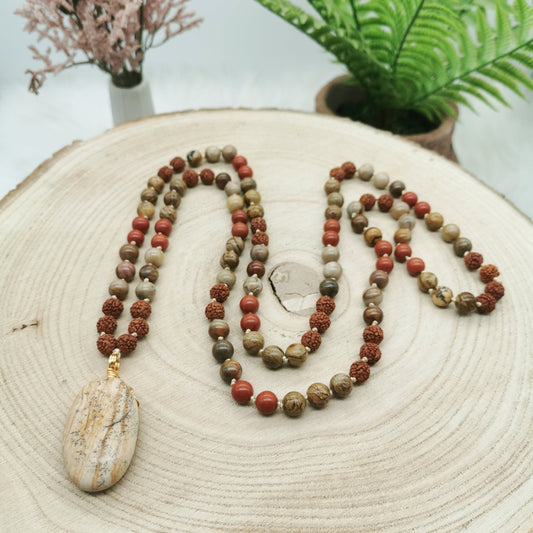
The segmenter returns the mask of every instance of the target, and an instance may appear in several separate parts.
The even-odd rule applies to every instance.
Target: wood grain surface
[[[531,531],[533,521],[532,292],[533,229],[530,221],[511,205],[453,163],[391,135],[340,119],[288,112],[222,110],[166,115],[126,124],[57,153],[0,204],[0,237],[2,242],[0,344],[0,531],[114,532],[181,531],[282,532],[456,531],[497,532]],[[437,309],[400,264],[396,264],[384,296],[383,355],[369,379],[344,400],[332,400],[325,410],[308,409],[300,419],[290,419],[280,412],[264,418],[252,407],[235,405],[213,359],[204,310],[230,228],[224,192],[199,185],[184,197],[157,286],[148,336],[122,364],[121,375],[140,401],[140,428],[136,454],[127,473],[116,486],[100,494],[85,494],[71,484],[61,464],[62,435],[67,413],[77,393],[90,380],[105,375],[106,361],[96,350],[96,322],[146,179],[173,158],[195,148],[234,143],[253,167],[269,227],[270,254],[266,273],[304,270],[321,278],[321,239],[325,201],[323,186],[330,168],[350,159],[358,165],[366,162],[402,181],[474,242],[474,249],[499,268],[507,293],[492,315],[459,317],[453,309]],[[324,334],[322,346],[301,368],[270,371],[241,348],[238,305],[248,252],[240,263],[237,285],[226,306],[237,358],[255,391],[271,390],[280,397],[293,389],[304,393],[310,384],[348,370],[361,345],[363,294],[376,257],[343,215],[340,246],[343,271],[331,328]],[[483,286],[446,244],[419,221],[413,232],[412,249],[453,293],[482,291]],[[286,346],[300,339],[312,309],[304,299],[283,306],[266,282],[259,311],[267,344]],[[371,184],[353,180],[342,188],[346,203],[366,192],[378,194]],[[368,218],[391,239],[397,223],[388,215],[372,211]],[[123,317],[118,323],[124,332],[128,321]]]

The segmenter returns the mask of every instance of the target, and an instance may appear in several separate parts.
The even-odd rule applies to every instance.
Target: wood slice
[[[75,144],[55,155],[0,204],[0,234],[3,245],[0,371],[2,379],[0,391],[0,530],[5,531],[229,531],[234,532],[527,531],[533,522],[533,433],[531,316],[533,229],[526,216],[453,163],[389,134],[340,119],[289,112],[224,110],[165,115],[123,125],[91,140]],[[264,418],[251,406],[235,405],[214,361],[204,312],[231,226],[224,193],[212,186],[189,190],[183,199],[159,280],[147,338],[122,362],[121,375],[140,400],[140,430],[136,454],[126,476],[112,488],[95,496],[75,489],[64,472],[61,453],[62,433],[69,407],[81,387],[105,373],[107,362],[96,350],[96,322],[136,208],[147,179],[174,157],[190,150],[233,143],[252,165],[268,223],[270,257],[266,268],[277,292],[266,279],[259,312],[266,343],[287,347],[305,333],[322,269],[320,252],[326,202],[323,186],[330,169],[345,161],[366,162],[402,181],[474,242],[474,249],[499,268],[506,292],[493,315],[460,317],[453,309],[438,309],[398,262],[385,289],[382,355],[368,379],[343,400],[332,399],[325,410],[308,409],[300,419],[289,419],[281,412]],[[239,303],[249,251],[244,251],[226,311],[243,376],[259,391],[272,390],[280,399],[291,389],[305,394],[308,386],[349,370],[362,342],[362,295],[377,258],[343,215],[340,246],[343,274],[330,329],[324,334],[321,348],[301,367],[270,371],[241,348]],[[411,246],[443,284],[455,291],[483,292],[483,283],[453,253],[452,247],[418,221]],[[365,192],[380,194],[371,184],[355,179],[342,184],[345,205]],[[374,209],[368,217],[391,240],[397,222]],[[124,333],[129,314],[125,312],[118,325]],[[211,165],[216,172],[228,169],[223,163]],[[126,304],[134,301],[134,281]]]

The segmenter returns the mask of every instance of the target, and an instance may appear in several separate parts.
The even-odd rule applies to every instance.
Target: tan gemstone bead
[[[147,201],[143,201],[138,205],[137,212],[139,216],[143,216],[149,219],[151,219],[153,216],[155,212],[155,208],[154,206],[151,202]]]
[[[411,230],[413,229],[416,224],[416,219],[412,214],[408,213],[405,214],[404,214],[398,219],[398,223],[400,228],[405,228]]]
[[[472,242],[468,238],[460,237],[455,240],[453,244],[454,252],[458,257],[462,257],[468,252],[472,250]]]
[[[174,224],[177,218],[177,212],[175,207],[171,205],[166,205],[159,211],[160,218],[167,219],[173,224]]]
[[[171,190],[167,192],[166,192],[164,196],[164,203],[167,205],[171,205],[176,208],[180,205],[181,200],[181,196],[179,194],[176,190]]]
[[[244,249],[245,245],[244,240],[240,237],[232,237],[226,241],[226,250],[235,252],[238,255],[240,255]]]
[[[446,242],[450,243],[457,239],[458,238],[460,234],[460,230],[458,226],[454,224],[448,224],[442,227],[442,239]]]
[[[283,398],[282,402],[283,410],[286,415],[290,417],[296,417],[301,416],[305,409],[306,405],[306,399],[300,392],[293,391],[286,394]]]
[[[234,270],[238,266],[239,262],[239,257],[236,252],[232,251],[225,251],[222,255],[220,261],[220,265],[224,268],[228,268]]]
[[[268,258],[269,252],[267,246],[263,244],[253,245],[250,251],[250,256],[252,260],[256,260],[265,263]]]
[[[369,279],[369,283],[372,284],[376,284],[378,288],[382,289],[386,287],[388,283],[389,279],[388,275],[385,271],[377,270],[370,275]]]
[[[241,188],[239,184],[235,182],[231,181],[230,181],[225,185],[224,190],[225,193],[228,198],[233,196],[234,195],[241,196],[242,200],[244,206],[244,200],[241,195]]]
[[[177,191],[180,195],[182,197],[186,194],[187,190],[187,186],[183,180],[180,178],[176,177],[171,180],[171,181],[169,185],[170,189],[173,190]]]
[[[353,231],[357,234],[362,234],[365,229],[368,225],[368,220],[365,215],[361,214],[359,214],[351,218],[351,226]]]
[[[158,176],[154,176],[150,178],[149,178],[147,182],[147,186],[153,188],[158,194],[162,192],[164,188],[165,184],[164,180],[160,177]]]
[[[220,370],[220,375],[223,380],[227,383],[231,383],[233,379],[237,380],[241,377],[242,373],[242,369],[240,364],[236,361],[229,359],[221,363]]]
[[[325,213],[325,218],[328,219],[332,219],[339,220],[342,216],[342,210],[339,206],[335,205],[330,205],[326,208]]]
[[[367,245],[372,247],[380,240],[382,240],[382,233],[380,229],[376,227],[369,227],[371,228],[367,228],[364,232],[364,238]]]
[[[231,194],[227,199],[227,207],[229,211],[233,213],[235,211],[244,207],[244,201],[243,197],[239,194]]]
[[[257,204],[253,204],[248,207],[246,211],[247,215],[248,215],[249,219],[251,219],[264,216],[264,209],[261,205]]]
[[[378,189],[384,189],[386,188],[388,184],[390,179],[388,174],[385,172],[378,172],[374,174],[373,178],[373,182],[374,186]]]
[[[205,156],[206,160],[210,163],[215,163],[219,161],[221,156],[221,149],[216,146],[208,146],[205,151]]]
[[[156,203],[158,198],[158,194],[156,190],[150,187],[143,190],[140,197],[142,201],[147,201],[153,204],[155,204]]]
[[[462,315],[466,315],[471,313],[475,311],[477,307],[476,304],[476,299],[474,295],[468,292],[462,292],[456,296],[455,301],[455,305],[458,313]]]
[[[295,343],[288,346],[285,352],[285,356],[287,357],[289,365],[295,367],[299,367],[304,364],[307,358],[307,351],[304,345],[299,343]]]
[[[120,248],[119,253],[120,258],[124,261],[128,260],[133,263],[137,261],[139,253],[138,247],[134,244],[128,244],[125,244]]]
[[[245,333],[243,337],[243,346],[248,353],[252,355],[257,355],[260,350],[264,347],[264,338],[262,334],[257,331],[250,331]]]
[[[383,294],[380,288],[376,287],[369,287],[363,294],[363,300],[364,304],[368,306],[371,303],[378,305],[382,302],[383,298]]]
[[[442,286],[437,288],[431,293],[431,297],[434,304],[439,307],[448,307],[452,300],[453,294],[451,290],[446,287]]]
[[[329,194],[328,193],[327,199],[328,205],[335,205],[341,207],[342,207],[344,202],[344,198],[342,194],[339,192],[333,192]]]
[[[283,365],[284,352],[280,347],[271,345],[264,348],[261,354],[262,359],[265,366],[270,369],[280,369]]]
[[[321,254],[322,259],[324,263],[327,263],[332,261],[336,261],[339,259],[340,255],[338,248],[334,246],[330,245],[329,245],[325,247],[324,247]]]
[[[243,289],[246,294],[252,293],[254,296],[258,296],[262,291],[263,285],[261,280],[258,277],[252,276],[246,279],[243,284]]]
[[[367,325],[371,325],[375,320],[378,324],[382,322],[383,318],[383,313],[381,309],[377,306],[369,306],[364,310],[363,315],[364,320]]]
[[[411,240],[411,232],[409,229],[405,228],[399,228],[394,234],[394,241],[396,244],[401,243],[409,243]]]
[[[245,193],[252,189],[256,189],[257,185],[255,180],[251,177],[247,177],[249,178],[244,178],[240,183],[240,188],[243,193]]]
[[[418,288],[423,292],[427,293],[431,289],[436,288],[438,284],[438,280],[436,275],[431,272],[426,272],[424,271],[419,274],[417,278]]]
[[[325,191],[328,195],[334,192],[339,192],[341,187],[341,183],[337,180],[335,178],[331,178],[326,181],[326,182],[324,186]]]
[[[425,223],[427,228],[431,231],[435,231],[439,230],[442,226],[444,222],[443,216],[437,212],[430,212],[425,218]]]
[[[123,279],[117,279],[110,283],[108,291],[111,296],[116,296],[120,300],[124,300],[127,296],[129,288],[128,283]]]
[[[147,280],[142,280],[137,286],[135,290],[136,296],[141,300],[148,299],[151,301],[154,299],[156,291],[155,285],[151,282]]]
[[[409,213],[410,209],[409,205],[406,203],[400,200],[395,200],[390,210],[390,213],[394,219],[398,220],[402,215]]]
[[[164,254],[162,250],[158,248],[149,248],[145,253],[145,259],[146,263],[150,263],[158,267],[162,266],[164,259]]]
[[[372,165],[367,163],[361,165],[358,169],[357,174],[359,178],[363,181],[369,181],[372,177],[374,174],[374,169]]]
[[[259,204],[261,200],[261,196],[259,192],[255,189],[250,189],[244,193],[244,198],[245,202],[247,205],[254,204]]]
[[[314,383],[307,389],[307,399],[310,405],[316,409],[320,409],[326,406],[331,396],[331,392],[327,385],[320,383]]]
[[[353,383],[350,377],[346,374],[338,373],[333,376],[330,381],[330,388],[333,394],[338,398],[345,398],[350,394],[353,389]]]
[[[225,284],[231,289],[234,285],[236,281],[236,277],[234,273],[230,270],[229,269],[225,269],[220,271],[217,275],[216,279],[217,283],[223,283]]]
[[[338,262],[334,261],[330,261],[325,264],[323,268],[323,272],[324,278],[330,278],[339,279],[342,274],[342,266]]]
[[[216,341],[220,337],[226,338],[229,333],[230,329],[228,324],[225,320],[219,319],[211,320],[208,330],[210,337]]]

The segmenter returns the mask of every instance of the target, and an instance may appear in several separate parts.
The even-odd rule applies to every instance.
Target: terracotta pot
[[[364,100],[366,96],[363,88],[355,85],[350,85],[343,83],[349,76],[345,75],[333,79],[327,84],[321,88],[315,99],[315,108],[317,113],[332,115],[337,115],[337,111],[342,103],[352,103],[357,104]],[[437,128],[429,132],[413,135],[401,135],[401,137],[414,142],[427,149],[432,150],[457,163],[457,158],[454,152],[452,144],[452,136],[455,124],[455,120],[448,116]]]

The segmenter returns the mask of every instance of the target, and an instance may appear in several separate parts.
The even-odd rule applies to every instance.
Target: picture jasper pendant
[[[63,437],[63,456],[66,472],[73,483],[82,490],[90,492],[103,491],[118,482],[127,470],[134,454],[138,434],[139,418],[138,403],[131,388],[117,375],[118,363],[113,368],[110,361],[110,368],[106,377],[93,380],[82,389],[74,401],[68,415]]]

